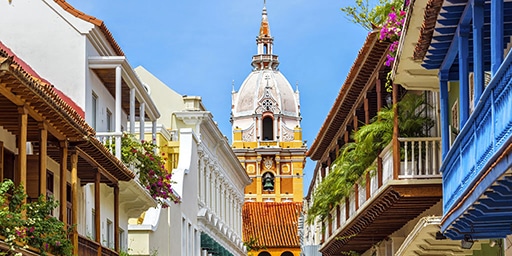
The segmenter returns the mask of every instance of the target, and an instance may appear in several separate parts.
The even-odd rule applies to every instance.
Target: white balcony
[[[321,251],[328,254],[333,250],[365,252],[372,245],[368,238],[373,236],[374,242],[380,241],[400,228],[406,223],[417,216],[422,212],[441,200],[442,194],[441,186],[440,161],[441,157],[440,138],[399,138],[400,148],[400,168],[395,173],[393,155],[391,143],[384,149],[366,174],[362,176],[354,186],[351,194],[332,210],[331,216],[336,216],[332,220],[331,229],[327,231],[325,242],[322,246]]]

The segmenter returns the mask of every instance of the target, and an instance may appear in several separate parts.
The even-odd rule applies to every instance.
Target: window
[[[48,199],[51,196],[53,196],[54,190],[54,175],[51,171],[47,171],[46,174],[46,194]]]
[[[96,218],[95,213],[95,209],[92,209],[91,215],[92,215],[91,235],[89,236],[91,236],[91,240],[96,240],[96,227],[95,220]]]
[[[92,126],[96,131],[97,127],[97,114],[98,102],[98,97],[93,91],[92,95],[91,110],[91,122]]]
[[[264,49],[264,54],[268,54],[268,45],[266,44],[265,43],[263,47]]]
[[[272,255],[268,252],[264,251],[265,252],[261,252],[257,255],[260,256],[270,256]]]
[[[15,154],[5,148],[4,147],[3,158],[3,163],[4,179],[9,179],[13,181],[14,181],[15,171],[14,173],[15,165]]]
[[[108,218],[107,220],[106,238],[106,246],[110,248],[114,248],[113,237],[113,223]]]
[[[124,230],[119,227],[119,243],[120,247],[119,247],[121,251],[126,252],[127,250],[126,238],[125,235],[126,235]]]
[[[294,256],[294,254],[288,251],[286,251],[282,253],[281,256]]]
[[[181,242],[182,254],[187,255],[186,253],[188,241],[187,240],[188,236],[187,222],[185,218],[182,218],[181,236],[182,241]]]
[[[106,114],[106,122],[107,130],[108,132],[112,132],[113,131],[112,128],[112,113],[107,107]]]
[[[273,119],[270,117],[268,116],[263,118],[263,140],[273,140]]]
[[[453,105],[451,109],[451,118],[450,137],[450,144],[452,144],[455,140],[455,139],[459,132],[459,105],[458,100],[456,100]]]
[[[68,183],[66,187],[66,201],[67,199],[66,205],[67,223],[70,227],[73,223],[72,222],[72,189],[70,184]]]

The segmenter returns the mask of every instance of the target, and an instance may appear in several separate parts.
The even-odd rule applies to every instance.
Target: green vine
[[[353,191],[353,186],[360,177],[368,172],[381,151],[391,142],[393,131],[393,124],[394,116],[392,107],[385,107],[372,120],[370,124],[364,125],[352,134],[353,142],[346,143],[340,150],[340,156],[332,163],[329,174],[324,178],[315,191],[313,197],[313,203],[308,212],[307,222],[312,224],[317,217],[323,221],[327,219],[331,210]],[[425,131],[431,128],[434,123],[432,119],[426,115],[426,111],[431,107],[424,100],[424,95],[408,94],[398,103],[399,121],[399,133],[401,137],[421,137],[425,136]]]
[[[66,228],[64,223],[51,215],[51,212],[58,206],[58,202],[51,197],[47,199],[42,194],[36,202],[24,203],[27,197],[22,186],[15,186],[11,180],[6,180],[0,183],[0,228],[0,235],[6,237],[4,241],[9,247],[8,252],[0,252],[0,255],[11,255],[16,250],[30,246],[39,250],[41,255],[48,255],[48,253],[56,255],[72,255],[73,249],[72,243],[68,238],[72,232],[72,227]]]

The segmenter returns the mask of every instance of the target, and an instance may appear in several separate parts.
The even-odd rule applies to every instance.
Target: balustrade
[[[116,153],[115,146],[116,142],[120,144],[121,142],[122,133],[110,132],[97,132],[96,134],[96,138],[114,155],[121,160],[121,156],[120,152],[122,151],[118,150]]]
[[[118,253],[113,250],[103,246],[95,241],[94,241],[82,236],[79,236],[78,239],[78,255],[85,256],[94,256],[98,255],[98,251],[99,251],[101,247],[101,255],[104,256],[117,256],[120,254]]]
[[[343,226],[347,220],[356,215],[360,209],[364,207],[371,202],[371,198],[376,197],[383,187],[385,187],[394,180],[392,145],[390,143],[381,153],[379,156],[382,160],[381,176],[378,175],[379,172],[378,167],[379,159],[376,159],[368,171],[370,175],[364,175],[355,183],[352,191],[349,196],[339,203],[339,214],[334,207],[331,212],[331,216],[338,214],[340,220],[339,225]],[[441,160],[441,147],[440,149],[441,139],[438,137],[429,137],[425,138],[398,138],[401,145],[401,161],[398,180],[417,179],[437,179],[441,178],[440,170]],[[340,228],[336,222],[332,230]],[[346,216],[347,213],[346,208],[348,204],[348,212],[349,216]],[[369,191],[369,199],[367,196],[367,188]]]

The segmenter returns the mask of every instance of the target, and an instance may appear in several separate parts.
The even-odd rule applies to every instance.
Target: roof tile
[[[298,202],[246,202],[243,207],[243,238],[246,243],[250,239],[256,239],[257,246],[264,246],[268,248],[275,247],[300,247],[300,243],[298,233],[298,221],[302,208],[302,203]]]
[[[413,58],[415,60],[423,60],[426,54],[431,42],[438,15],[440,11],[443,4],[443,0],[430,0],[425,8],[423,23],[420,30],[420,35],[414,51]]]
[[[112,34],[103,21],[93,16],[89,15],[86,14],[76,9],[64,0],[53,0],[66,11],[75,16],[83,20],[91,23],[99,27],[114,50],[116,54],[120,56],[124,56],[125,55],[121,48],[115,40]]]

